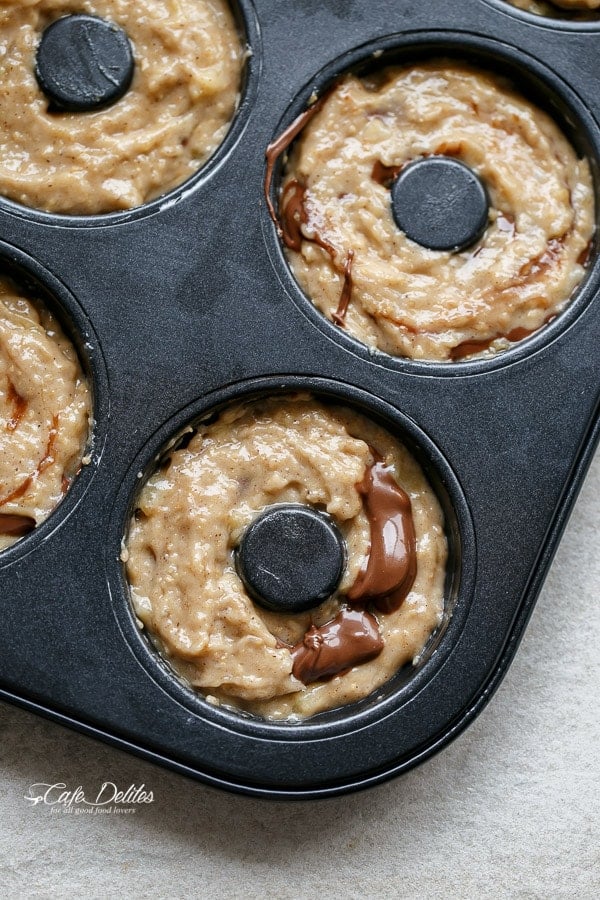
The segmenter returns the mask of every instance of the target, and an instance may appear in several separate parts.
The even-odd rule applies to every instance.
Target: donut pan
[[[44,524],[0,555],[0,696],[209,784],[264,797],[310,798],[334,795],[378,783],[423,761],[454,738],[483,708],[506,672],[527,622],[598,440],[597,348],[600,341],[600,261],[594,244],[586,277],[568,308],[541,331],[492,358],[444,364],[418,363],[371,353],[314,310],[291,276],[264,200],[265,149],[342,70],[378,63],[448,55],[502,72],[557,119],[577,149],[589,158],[597,185],[600,154],[600,23],[573,23],[526,14],[499,0],[431,0],[425,5],[406,0],[241,0],[234,5],[250,48],[242,101],[226,140],[202,171],[167,197],[131,212],[80,218],[50,215],[0,199],[0,254],[3,269],[41,295],[57,311],[77,345],[94,391],[95,417],[92,457],[59,507]],[[450,550],[444,621],[416,668],[407,668],[366,700],[295,724],[269,722],[211,705],[172,675],[134,621],[119,553],[137,489],[161,451],[187,424],[233,400],[299,389],[353,406],[387,425],[419,458],[444,507]]]

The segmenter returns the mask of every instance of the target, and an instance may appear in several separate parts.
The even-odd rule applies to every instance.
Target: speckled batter
[[[484,352],[492,354],[538,329],[563,308],[584,275],[584,265],[594,229],[594,201],[589,162],[581,160],[553,121],[499,78],[443,59],[406,68],[391,68],[369,79],[343,78],[326,98],[293,147],[283,176],[279,211],[283,222],[302,191],[301,209],[292,218],[301,233],[300,247],[286,249],[298,281],[318,309],[335,320],[351,261],[351,292],[345,320],[338,323],[362,342],[396,356],[445,361]],[[391,211],[390,184],[399,170],[410,161],[434,154],[454,157],[472,168],[482,178],[490,197],[489,224],[479,243],[460,253],[429,250],[410,240],[395,224]]]
[[[214,702],[238,706],[256,714],[276,719],[303,717],[365,697],[418,655],[441,619],[447,549],[440,506],[416,461],[395,438],[363,417],[344,408],[326,406],[309,396],[262,400],[228,409],[214,423],[199,427],[187,446],[170,453],[165,464],[151,477],[141,492],[123,552],[135,611],[175,670]],[[376,613],[385,647],[377,658],[327,680],[304,685],[292,675],[292,655],[286,645],[300,640],[311,624],[322,625],[337,615],[344,595],[355,582],[370,551],[370,530],[358,487],[372,458],[371,446],[392,466],[396,478],[410,497],[416,533],[417,575],[411,591],[396,613]],[[264,508],[279,503],[304,503],[326,510],[335,520],[348,544],[347,566],[338,593],[311,612],[289,616],[268,612],[251,601],[235,569],[234,550],[246,528]]]
[[[14,201],[56,213],[95,214],[137,207],[184,182],[207,160],[226,134],[238,100],[244,52],[226,0],[0,0],[0,81],[2,85],[2,115],[0,119],[0,192]],[[83,113],[51,113],[34,75],[35,56],[42,32],[54,20],[70,13],[86,13],[110,20],[124,29],[133,45],[136,66],[132,86],[122,99],[106,110]]]
[[[16,536],[5,533],[5,525],[13,516],[31,519],[31,527],[45,520],[60,501],[81,464],[89,432],[91,409],[90,392],[74,348],[50,313],[23,296],[10,281],[2,278],[0,282],[0,551],[15,542]]]
[[[520,9],[540,15],[561,18],[569,18],[584,21],[596,20],[600,18],[600,0],[550,0],[546,2],[542,0],[505,0]]]

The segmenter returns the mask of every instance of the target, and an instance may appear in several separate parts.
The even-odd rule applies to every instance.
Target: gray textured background
[[[496,697],[470,729],[438,757],[400,779],[360,795],[315,803],[269,803],[218,793],[0,703],[0,896],[8,897],[104,896],[109,890],[119,896],[173,898],[495,898],[596,898],[600,893],[600,716],[597,708],[600,691],[600,456],[593,465],[514,664]],[[105,779],[122,786],[145,783],[156,799],[130,816],[78,816],[52,813],[45,805],[30,806],[23,798],[32,782],[79,784],[93,797]]]

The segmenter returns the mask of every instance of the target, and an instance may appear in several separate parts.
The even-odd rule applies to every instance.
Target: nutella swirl
[[[440,506],[420,467],[405,447],[384,429],[355,412],[302,395],[261,400],[232,406],[187,439],[142,489],[126,541],[125,559],[135,612],[175,670],[214,703],[237,706],[255,714],[275,719],[303,717],[365,697],[417,657],[442,616],[447,547]],[[325,511],[334,521],[346,544],[346,566],[338,589],[330,598],[308,612],[286,613],[270,611],[253,602],[235,568],[236,550],[249,525],[269,507],[279,504],[304,504]]]
[[[34,518],[26,515],[10,514],[0,513],[0,535],[11,536],[16,538],[24,536],[34,529],[36,523]]]
[[[348,593],[348,598],[352,603],[372,601],[375,608],[381,612],[388,613],[396,611],[405,599],[413,584],[417,573],[416,540],[410,498],[397,482],[391,470],[383,462],[379,461],[368,467],[363,481],[358,489],[363,496],[370,527],[371,542],[367,564]]]
[[[536,14],[556,18],[561,18],[579,21],[592,21],[600,19],[600,0],[507,0],[505,1],[518,8]]]
[[[320,627],[312,626],[306,632],[302,640],[291,649],[293,661],[293,675],[305,685],[330,678],[377,657],[383,649],[383,641],[376,618],[368,612],[343,608],[339,614],[331,621]]]
[[[91,407],[90,392],[75,350],[49,311],[28,299],[8,279],[0,279],[0,550],[10,545],[45,520],[64,495],[81,464],[88,436]]]
[[[448,59],[386,69],[361,79],[349,75],[339,80],[286,136],[289,158],[284,168],[279,199],[280,232],[291,267],[302,289],[322,313],[361,342],[395,356],[452,362],[476,355],[498,353],[541,328],[564,309],[583,277],[595,224],[594,195],[589,162],[579,157],[554,121],[497,76]],[[475,247],[458,252],[429,249],[412,240],[395,224],[390,195],[394,180],[409,162],[436,155],[451,156],[470,168],[485,186],[490,202],[487,228]]]

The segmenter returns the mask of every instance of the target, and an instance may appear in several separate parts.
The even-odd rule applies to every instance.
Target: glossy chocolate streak
[[[296,252],[300,252],[303,240],[314,243],[326,251],[335,265],[336,248],[323,238],[314,230],[311,238],[302,232],[301,225],[308,225],[308,217],[304,203],[306,191],[305,187],[297,180],[293,179],[285,187],[281,201],[281,237],[285,245]]]
[[[285,186],[281,200],[281,221],[280,225],[281,237],[285,245],[296,252],[300,252],[303,240],[315,243],[328,253],[336,269],[336,248],[313,231],[313,237],[307,236],[302,230],[302,226],[307,224],[308,218],[304,204],[305,194],[305,188],[298,180],[294,179]],[[344,327],[346,314],[351,300],[353,284],[352,277],[352,269],[355,252],[351,249],[347,255],[344,267],[344,273],[342,290],[337,310],[331,315],[333,320],[339,327]]]
[[[450,352],[450,360],[455,361],[462,360],[469,356],[488,350],[491,345],[499,336],[495,336],[487,339],[477,340],[468,340],[461,343],[452,348]]]
[[[465,341],[453,348],[450,353],[450,357],[453,362],[488,349],[495,340],[504,339],[512,343],[520,341],[533,334],[541,328],[550,323],[556,316],[553,314],[546,318],[540,327],[532,330],[517,326],[507,333],[500,333],[487,339],[479,340],[471,340]]]
[[[332,318],[335,323],[341,327],[344,327],[346,314],[351,300],[353,284],[352,275],[352,271],[354,256],[354,250],[351,249],[348,253],[344,269],[344,278],[342,291],[337,310],[332,314]]]
[[[304,204],[305,188],[295,178],[285,187],[281,201],[281,222],[278,217],[270,196],[275,165],[280,155],[286,151],[297,136],[322,107],[337,85],[334,83],[315,103],[298,116],[286,130],[273,142],[268,146],[265,154],[267,163],[264,185],[264,191],[268,211],[280,237],[289,249],[300,252],[303,240],[312,241],[328,253],[335,267],[336,248],[315,232],[311,238],[302,233],[301,225],[307,223],[307,216]],[[352,291],[352,264],[354,257],[354,250],[350,250],[347,255],[344,267],[344,280],[338,310],[333,315],[333,319],[338,325],[343,326]]]
[[[10,379],[8,379],[8,383],[7,398],[12,407],[12,413],[11,417],[8,421],[6,426],[8,431],[15,431],[27,409],[28,403],[17,391]]]
[[[20,537],[29,533],[35,528],[36,522],[32,517],[26,515],[10,514],[0,513],[0,535],[8,535],[16,537]]]
[[[29,475],[20,486],[11,492],[11,493],[0,500],[0,507],[21,498],[28,491],[32,484],[34,479],[33,475]]]
[[[402,165],[392,166],[388,166],[377,160],[374,164],[371,174],[371,178],[377,183],[387,188],[389,188],[404,166]]]
[[[459,158],[463,156],[465,147],[464,142],[459,140],[460,141],[445,141],[436,147],[434,153],[428,155],[441,155],[449,157]]]
[[[494,341],[500,339],[505,339],[511,342],[517,342],[533,334],[537,329],[516,328],[506,334],[499,334],[489,338],[480,340],[467,340],[456,346],[450,351],[450,357],[452,361],[457,361],[489,349]]]
[[[264,184],[264,192],[267,206],[270,216],[274,223],[281,238],[282,236],[282,229],[272,202],[270,194],[275,165],[279,157],[286,151],[297,136],[322,107],[325,101],[337,85],[334,84],[311,106],[301,113],[281,135],[267,147],[265,154],[267,163]]]
[[[357,488],[364,497],[364,504],[371,530],[371,546],[366,568],[361,572],[347,595],[349,600],[354,603],[372,602],[381,613],[395,612],[401,605],[413,585],[417,573],[416,540],[410,498],[395,480],[392,470],[381,461],[377,461],[367,469],[363,481]]]
[[[56,440],[58,433],[58,416],[54,415],[52,422],[52,426],[50,430],[47,444],[44,456],[38,465],[35,474],[36,476],[40,474],[52,465],[55,461],[54,452]]]
[[[586,246],[582,251],[577,259],[577,263],[583,267],[586,268],[589,264],[591,257],[593,242],[590,240]]]
[[[3,506],[20,498],[27,492],[37,477],[55,462],[54,451],[57,435],[58,437],[58,416],[54,415],[44,455],[38,464],[34,472],[26,477],[22,484],[8,495],[0,500],[0,506]]]
[[[355,666],[371,660],[378,656],[384,645],[376,618],[368,612],[343,608],[334,619],[319,628],[312,626],[305,634],[303,640],[291,649],[293,660],[293,675],[305,685],[320,680],[328,679]]]
[[[285,245],[296,252],[300,252],[303,237],[301,227],[306,221],[306,212],[304,206],[304,200],[305,188],[294,178],[285,187],[281,200],[281,237]]]
[[[520,341],[536,332],[555,318],[555,313],[547,317],[539,328],[529,329],[517,326],[507,333],[499,333],[484,340],[467,340],[451,349],[450,355],[451,361],[457,361],[489,349],[492,343],[499,339],[505,339],[512,343]],[[554,238],[548,241],[545,251],[523,265],[518,274],[518,282],[522,283],[530,279],[535,279],[555,264],[559,257],[564,244],[563,239]],[[511,237],[515,235],[516,226],[509,214],[499,213],[497,220],[497,225],[500,230],[510,233]],[[579,263],[586,266],[587,256],[580,257]]]
[[[557,260],[563,247],[563,239],[552,238],[548,242],[545,251],[541,254],[523,265],[519,272],[519,278],[525,280],[543,273],[549,269]]]

